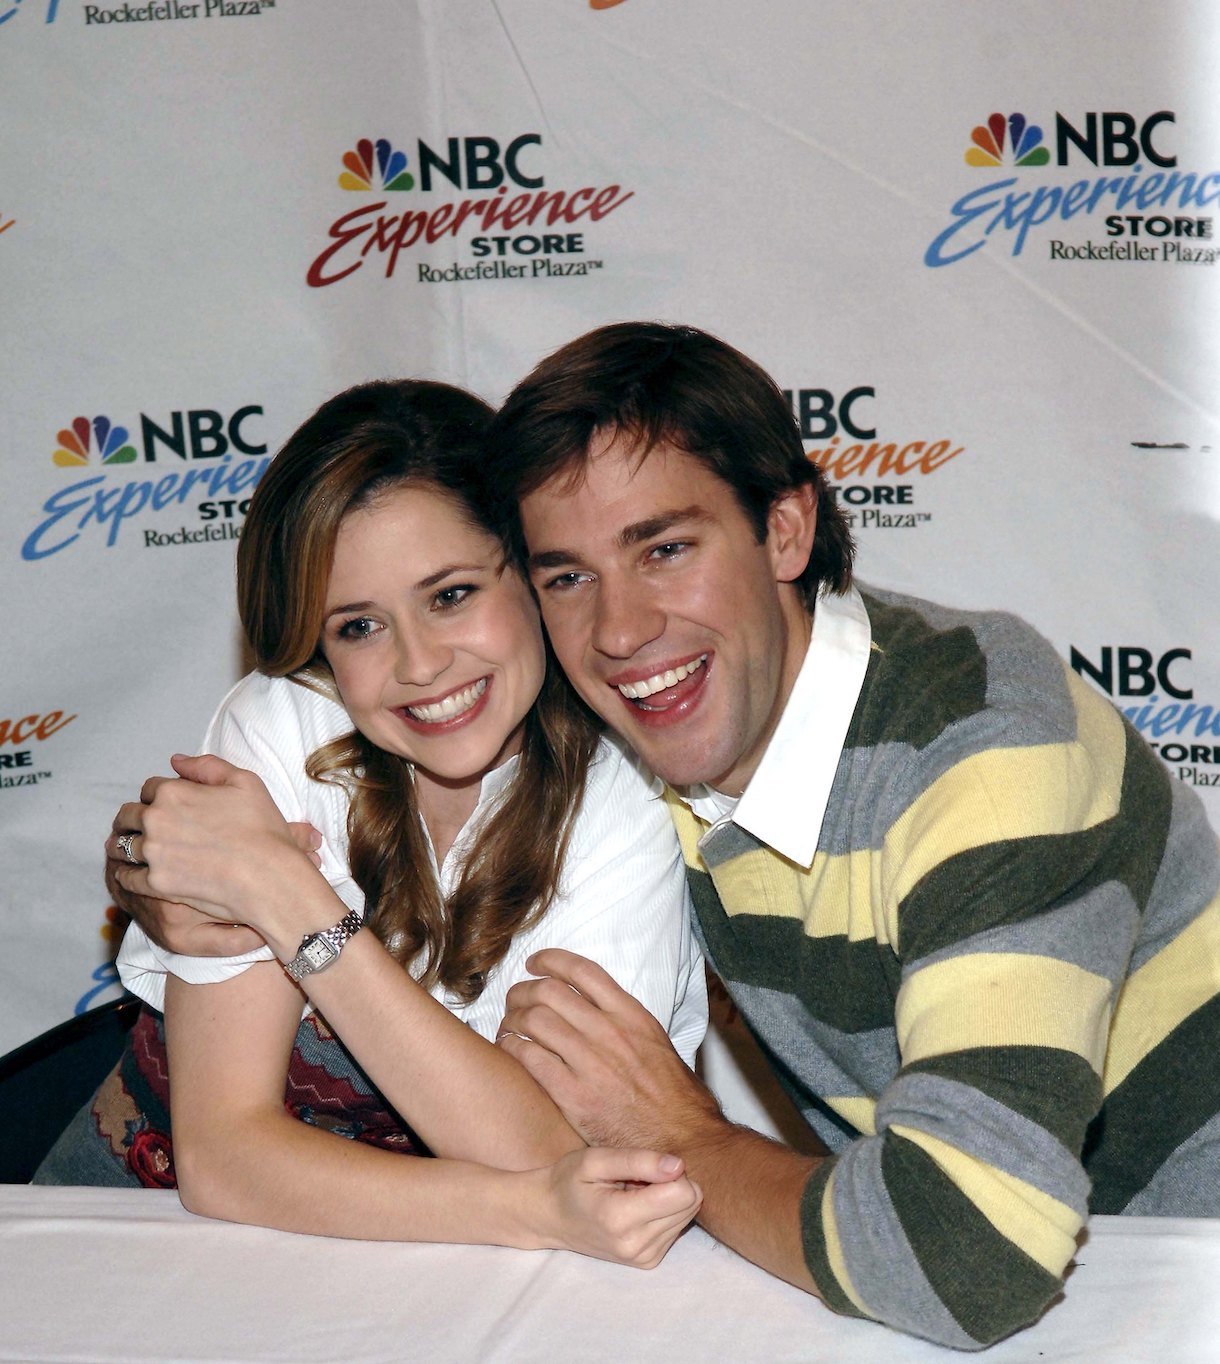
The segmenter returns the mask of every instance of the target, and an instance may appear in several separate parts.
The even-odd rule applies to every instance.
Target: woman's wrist
[[[348,910],[308,858],[294,850],[287,857],[273,861],[264,868],[261,892],[246,921],[262,935],[279,960],[286,962],[295,957],[305,936],[332,928]]]

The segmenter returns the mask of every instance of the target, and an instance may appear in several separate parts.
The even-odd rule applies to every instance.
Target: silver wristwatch
[[[307,975],[324,969],[335,961],[346,943],[363,925],[363,917],[355,910],[351,910],[332,928],[307,935],[303,938],[295,958],[284,964],[284,970],[293,981],[298,982]]]

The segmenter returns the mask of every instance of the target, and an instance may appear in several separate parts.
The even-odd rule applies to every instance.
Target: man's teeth
[[[483,694],[487,686],[487,679],[484,678],[466,688],[450,694],[438,703],[421,706],[407,706],[407,711],[414,718],[425,723],[436,723],[456,716],[470,709]]]
[[[618,689],[625,698],[635,700],[642,700],[653,694],[674,686],[692,674],[706,662],[707,655],[703,655],[698,658],[680,666],[655,675],[647,679],[631,683],[619,684]]]

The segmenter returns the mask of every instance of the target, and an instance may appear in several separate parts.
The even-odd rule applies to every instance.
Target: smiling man
[[[567,952],[540,952],[531,963],[540,979],[513,987],[501,1037],[588,1140],[679,1153],[705,1194],[700,1223],[738,1252],[834,1306],[960,1348],[984,1345],[1033,1320],[1058,1291],[1087,1211],[1220,1216],[1220,868],[1215,837],[1194,794],[1174,781],[1110,704],[1083,684],[1035,631],[1009,615],[964,612],[851,585],[851,542],[841,511],[804,452],[783,395],[755,363],[694,328],[620,323],[581,337],[546,360],[510,395],[494,429],[489,477],[520,506],[524,554],[555,652],[579,694],[658,774],[682,841],[704,950],[830,1157],[810,1159],[727,1122],[652,1019],[595,965]]]

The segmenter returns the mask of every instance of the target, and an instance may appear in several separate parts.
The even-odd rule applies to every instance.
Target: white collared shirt
[[[686,878],[675,834],[664,801],[651,797],[651,781],[632,756],[610,738],[602,740],[590,766],[584,797],[575,817],[556,897],[540,920],[516,935],[476,1001],[464,1003],[438,985],[432,995],[485,1038],[496,1038],[509,986],[529,976],[524,963],[532,952],[554,945],[597,961],[666,1026],[677,1050],[690,1065],[706,1028],[707,1004],[702,959],[692,939]],[[227,695],[209,727],[203,748],[259,775],[286,819],[311,822],[322,834],[322,872],[345,905],[363,913],[363,895],[348,868],[347,797],[341,786],[313,781],[305,775],[305,759],[320,746],[353,730],[349,716],[337,703],[287,679],[250,674]],[[253,962],[273,959],[269,947],[233,958],[197,958],[166,952],[131,924],[117,960],[125,986],[158,1010],[163,1008],[166,974],[202,985],[231,978]],[[452,893],[473,842],[516,767],[516,757],[484,776],[476,808],[453,842],[439,869],[433,864],[443,894]]]
[[[770,742],[741,796],[735,798],[702,785],[676,790],[696,816],[713,825],[727,818],[789,860],[807,869],[812,863],[843,746],[865,676],[871,647],[871,626],[860,593],[853,587],[843,596],[822,592],[817,602],[808,649]]]

